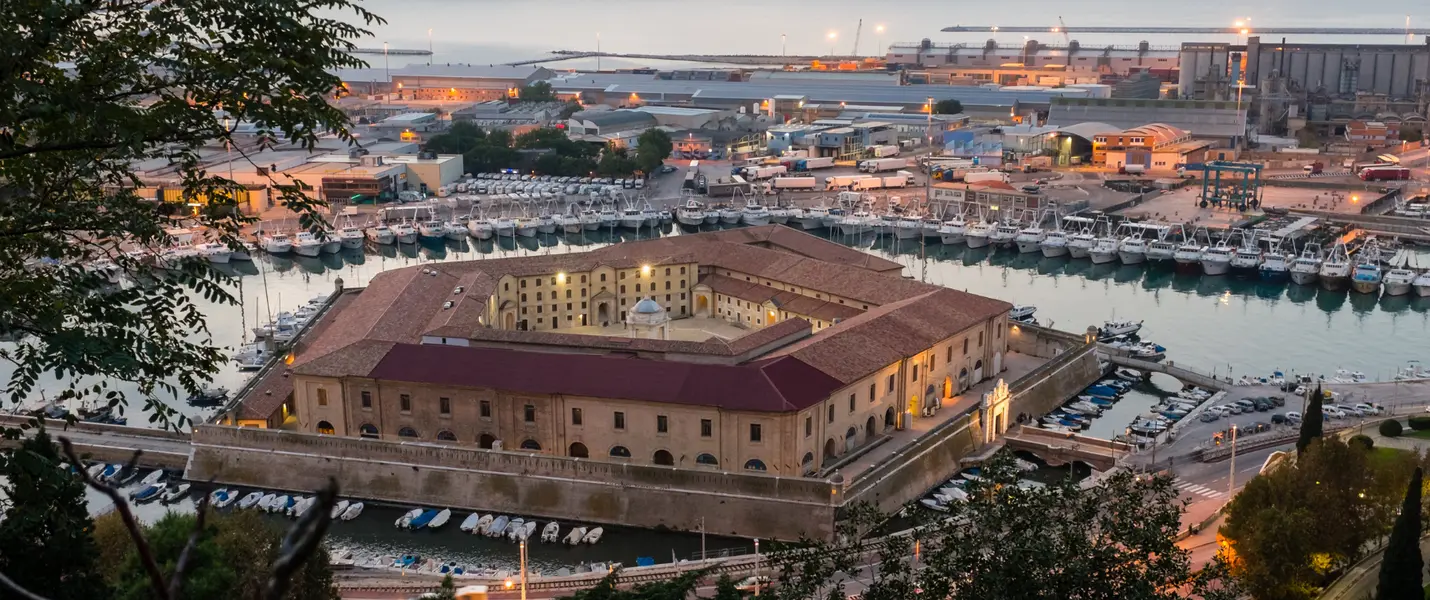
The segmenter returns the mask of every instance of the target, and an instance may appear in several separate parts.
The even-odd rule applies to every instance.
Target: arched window
[[[978,369],[982,369],[983,367],[983,362],[981,359],[976,361],[974,366],[975,370]]]
[[[378,428],[371,424],[362,424],[359,429],[361,437],[375,439],[380,437]]]
[[[496,441],[496,438],[490,434],[482,433],[478,439],[479,447],[483,449],[491,449]]]
[[[446,430],[442,430],[437,435],[437,439],[441,441],[450,441],[454,442],[458,440],[455,434]]]
[[[331,423],[327,421],[320,421],[317,425],[317,430],[318,434],[331,435],[335,434],[335,429]]]
[[[609,453],[611,457],[630,458],[631,454],[628,448],[619,445],[611,448]]]
[[[895,425],[895,414],[894,409],[891,407],[886,410],[884,421],[884,426],[886,431]]]
[[[399,437],[411,438],[415,438],[419,437],[417,432],[413,428],[409,427],[402,427],[398,433]]]
[[[582,442],[573,442],[568,449],[568,456],[580,458],[589,458],[589,453],[587,448]]]
[[[523,441],[520,447],[527,450],[541,450],[541,446],[536,440],[532,439],[528,439]]]
[[[701,453],[696,458],[696,463],[698,464],[714,466],[718,466],[719,463],[716,457],[707,453]]]
[[[849,427],[846,432],[845,439],[854,439],[857,435],[857,429],[854,427]]]
[[[653,460],[654,464],[661,465],[671,466],[675,463],[672,454],[665,450],[659,450],[654,453]]]
[[[807,452],[804,456],[801,463],[803,465],[810,465],[814,460],[814,454],[811,452]]]
[[[765,465],[760,459],[749,459],[744,466],[744,470],[765,471],[767,470]]]

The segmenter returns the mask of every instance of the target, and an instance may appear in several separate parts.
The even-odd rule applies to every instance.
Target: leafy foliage
[[[1380,423],[1378,429],[1380,434],[1385,437],[1397,437],[1403,434],[1403,427],[1397,419],[1388,419]]]
[[[1421,129],[1412,127],[1404,127],[1399,130],[1398,137],[1401,141],[1409,142],[1413,143],[1420,142],[1424,139],[1424,134]]]
[[[1308,404],[1300,429],[1300,434],[1296,446],[1298,454],[1304,453],[1313,440],[1321,438],[1323,434],[1324,417],[1322,408],[1324,395],[1319,384],[1314,391],[1313,396]]]
[[[187,291],[212,302],[233,303],[222,276],[198,259],[159,268],[151,254],[174,243],[167,229],[184,224],[198,225],[211,238],[237,248],[239,227],[250,220],[236,210],[242,187],[202,168],[203,149],[230,141],[236,158],[281,145],[311,147],[327,133],[352,142],[346,117],[327,101],[342,90],[334,69],[365,65],[345,51],[368,33],[341,13],[355,13],[357,22],[371,24],[382,20],[348,0],[272,0],[258,10],[245,0],[181,0],[157,3],[122,0],[32,0],[0,3],[0,34],[7,46],[0,81],[0,265],[0,332],[25,337],[16,347],[0,351],[0,359],[14,366],[4,389],[14,402],[31,395],[42,377],[52,376],[68,386],[62,397],[98,397],[111,404],[127,404],[127,395],[108,387],[108,382],[132,382],[157,420],[170,425],[174,416],[155,394],[197,390],[226,358],[208,337],[203,317]],[[191,215],[174,214],[181,207],[141,198],[132,165],[148,161],[171,165],[184,197],[200,204]],[[318,203],[306,197],[298,182],[269,175],[277,201],[300,213],[303,227],[319,226]],[[91,266],[111,261],[141,284],[116,290]],[[234,133],[239,122],[252,123],[258,135],[238,140]],[[146,248],[147,256],[127,253]]]
[[[458,121],[445,132],[429,139],[425,145],[425,149],[444,154],[459,154],[463,156],[463,166],[470,172],[493,172],[512,167],[519,159],[519,154],[511,148],[511,136],[505,131],[499,130],[488,133],[470,122]]]
[[[519,89],[518,96],[521,102],[548,102],[555,101],[556,97],[551,85],[545,81],[538,81]]]
[[[1401,509],[1390,534],[1380,572],[1376,600],[1423,600],[1425,593],[1422,588],[1422,571],[1424,564],[1420,550],[1422,469],[1416,468],[1407,486]]]
[[[637,144],[635,162],[637,169],[643,173],[648,174],[654,173],[661,165],[664,159],[670,156],[673,149],[673,143],[668,133],[660,129],[652,128],[642,133],[637,140]]]
[[[1365,435],[1353,435],[1348,441],[1348,443],[1361,447],[1363,450],[1368,451],[1374,449],[1374,443],[1373,439]]]
[[[0,570],[22,587],[53,600],[85,600],[108,597],[107,586],[95,568],[100,552],[89,534],[93,524],[87,513],[83,483],[61,467],[61,460],[47,433],[42,429],[21,443],[18,449],[0,456],[0,474],[4,481],[4,496],[10,500],[0,525]]]
[[[742,595],[736,586],[735,582],[726,574],[722,574],[717,581],[714,600],[742,600]]]
[[[673,579],[638,584],[628,589],[620,589],[616,587],[617,572],[613,572],[602,579],[593,587],[578,591],[572,595],[563,598],[571,600],[685,600],[691,597],[698,582],[708,574],[706,570],[687,572]]]
[[[959,100],[953,99],[939,100],[934,106],[933,109],[934,114],[938,114],[953,115],[963,113],[963,106]]]
[[[435,595],[431,596],[431,600],[456,600],[456,587],[452,575],[449,573],[443,577],[439,588]]]

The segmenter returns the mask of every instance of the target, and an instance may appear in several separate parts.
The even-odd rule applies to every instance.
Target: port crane
[[[1060,26],[1059,30],[1062,34],[1065,40],[1065,44],[1070,45],[1071,40],[1065,23],[1062,16],[1059,16],[1058,19]]]
[[[851,56],[857,57],[859,56],[858,51],[859,44],[862,31],[862,19],[860,19],[856,28],[856,33],[854,37],[854,47]]]

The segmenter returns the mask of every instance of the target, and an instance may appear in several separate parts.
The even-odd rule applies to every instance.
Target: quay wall
[[[1036,325],[1023,323],[1011,323],[1008,334],[1009,351],[1044,359],[1051,359],[1065,352],[1080,348],[1086,344],[1085,336]]]
[[[1103,376],[1103,371],[1099,363],[1095,344],[1088,344],[1059,354],[1048,362],[1008,385],[1012,396],[1009,419],[1015,419],[1019,414],[1036,418],[1048,413]]]
[[[223,484],[293,491],[313,491],[335,478],[344,496],[373,501],[511,513],[555,519],[693,531],[704,516],[708,532],[724,535],[795,540],[803,536],[831,540],[837,505],[842,502],[838,488],[823,480],[606,462],[519,452],[497,451],[427,443],[395,442],[281,431],[206,425],[196,429],[186,478]]]
[[[954,476],[961,468],[960,459],[977,451],[982,434],[977,411],[950,420],[916,440],[911,446],[894,454],[867,470],[847,486],[844,493],[846,505],[861,502],[868,502],[886,513],[897,511],[905,504],[920,497],[933,486]]]

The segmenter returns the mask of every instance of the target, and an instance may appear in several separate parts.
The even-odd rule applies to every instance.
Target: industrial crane
[[[1060,25],[1060,30],[1062,34],[1065,39],[1066,44],[1070,45],[1070,37],[1068,32],[1067,27],[1062,17],[1060,15],[1058,18]]]
[[[858,25],[856,29],[856,34],[854,38],[854,48],[851,56],[855,57],[859,57],[858,51],[860,36],[862,32],[862,19],[858,20]]]

